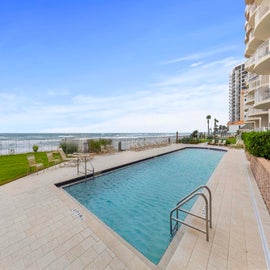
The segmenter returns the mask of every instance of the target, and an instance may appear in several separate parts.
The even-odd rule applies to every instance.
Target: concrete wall
[[[256,180],[258,186],[269,212],[270,214],[270,161],[263,158],[259,158],[249,155],[249,157],[251,169]]]

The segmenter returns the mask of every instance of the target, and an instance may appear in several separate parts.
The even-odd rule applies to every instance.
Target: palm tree
[[[209,136],[209,120],[211,119],[211,115],[207,115],[206,117],[207,121],[208,131],[208,138]]]
[[[219,122],[215,117],[214,122],[214,136],[215,136],[218,129],[217,126],[218,121]]]
[[[219,125],[218,129],[218,133],[221,134],[222,137],[223,129],[223,125]]]

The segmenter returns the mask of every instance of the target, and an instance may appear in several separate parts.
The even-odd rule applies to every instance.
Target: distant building
[[[228,124],[229,132],[235,133],[244,123],[244,109],[245,101],[246,83],[247,71],[245,70],[245,66],[244,64],[240,64],[233,69],[230,75],[229,82],[229,122]]]
[[[245,123],[252,124],[254,130],[262,130],[270,127],[270,114],[270,37],[270,0],[245,0],[246,4],[245,15],[246,19],[245,28],[246,33],[245,40],[246,48],[245,57],[249,59],[245,62],[245,67],[248,72],[247,85],[248,88],[245,95]]]
[[[232,134],[236,134],[244,125],[245,124],[244,121],[236,121],[234,122],[228,122],[227,124],[228,132]]]

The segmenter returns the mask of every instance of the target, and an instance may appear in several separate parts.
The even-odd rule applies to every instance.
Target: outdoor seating
[[[226,140],[223,140],[221,144],[222,146],[226,146]]]
[[[212,141],[207,144],[211,145],[215,145],[215,140],[213,139]]]
[[[48,152],[46,153],[48,160],[49,163],[53,163],[54,165],[59,163],[62,161],[60,159],[56,158],[53,157],[53,153],[52,152]]]
[[[65,166],[76,166],[77,164],[78,159],[77,157],[73,157],[71,158],[67,157],[65,153],[62,148],[59,148],[58,151],[61,157],[62,161],[64,161],[63,164]]]
[[[37,163],[34,155],[29,155],[27,156],[28,164],[28,170],[27,174],[31,173],[32,168],[35,171],[33,172],[38,172],[38,171],[43,169],[44,167],[43,163],[42,162],[38,163]]]

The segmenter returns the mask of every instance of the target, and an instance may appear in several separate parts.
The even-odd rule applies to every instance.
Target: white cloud
[[[211,56],[231,51],[236,48],[234,47],[236,46],[222,46],[224,47],[216,48],[207,51],[201,52],[199,52],[191,54],[177,58],[169,60],[170,61],[165,61],[164,64],[172,64],[181,62],[186,61],[191,61],[209,58]]]
[[[220,124],[225,124],[228,120],[228,87],[229,73],[235,65],[240,63],[240,59],[229,57],[206,63],[197,64],[183,72],[169,76],[141,91],[119,95],[96,96],[78,93],[72,96],[70,91],[68,100],[65,96],[65,103],[60,99],[54,99],[54,103],[45,103],[41,100],[37,100],[33,97],[16,96],[1,94],[2,115],[0,121],[0,127],[6,127],[1,132],[103,132],[174,132],[178,130],[182,132],[190,132],[196,129],[206,132],[206,115],[211,114],[213,119],[217,118]],[[11,110],[9,106],[15,101],[15,107]]]
[[[204,63],[202,62],[195,62],[197,63],[193,63],[189,66],[191,67],[195,67],[200,65]]]

